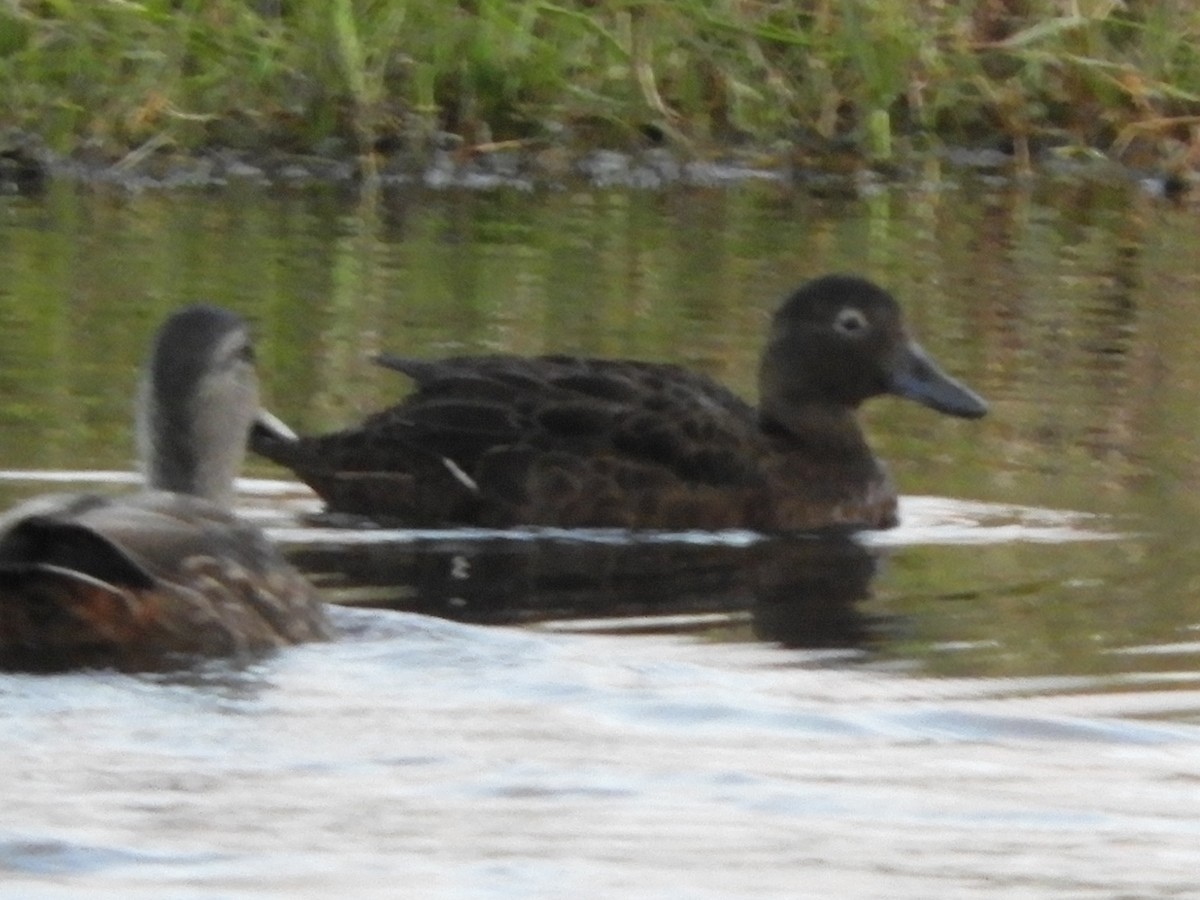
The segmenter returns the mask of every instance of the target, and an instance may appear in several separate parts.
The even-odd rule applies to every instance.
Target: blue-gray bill
[[[961,383],[944,372],[917,342],[910,341],[903,350],[890,372],[888,389],[890,393],[912,400],[942,413],[963,418],[980,418],[988,412],[988,405],[984,399]]]

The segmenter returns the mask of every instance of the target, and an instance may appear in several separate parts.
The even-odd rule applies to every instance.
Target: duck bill
[[[889,392],[915,401],[942,413],[963,418],[978,418],[984,416],[988,409],[987,403],[977,394],[942,371],[924,349],[910,340],[889,374],[888,381]]]
[[[265,409],[260,408],[257,413],[252,426],[252,433],[257,432],[259,437],[264,434],[273,438],[288,441],[298,441],[298,435],[283,421]]]

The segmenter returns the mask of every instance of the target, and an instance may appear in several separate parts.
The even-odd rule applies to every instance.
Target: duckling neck
[[[231,509],[235,496],[235,479],[244,457],[245,443],[230,439],[241,423],[228,422],[223,415],[195,415],[192,410],[170,410],[143,394],[137,418],[138,447],[145,484],[148,488],[186,494],[202,498]]]

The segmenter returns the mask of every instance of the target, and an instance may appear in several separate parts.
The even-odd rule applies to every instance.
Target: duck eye
[[[856,336],[865,331],[868,325],[867,319],[860,309],[848,307],[841,310],[834,319],[834,328],[843,334],[850,336]]]
[[[212,351],[211,355],[204,363],[214,371],[229,372],[255,368],[256,362],[256,355],[253,343],[243,337],[235,338],[229,337],[226,342]]]

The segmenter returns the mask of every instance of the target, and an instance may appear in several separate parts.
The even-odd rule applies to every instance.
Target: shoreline
[[[900,162],[876,163],[847,154],[800,158],[793,148],[735,148],[702,156],[683,154],[658,145],[630,151],[597,147],[578,149],[511,142],[483,147],[467,147],[450,134],[443,137],[444,146],[422,153],[320,155],[270,150],[255,152],[222,147],[188,154],[145,146],[115,160],[84,152],[63,156],[47,149],[37,136],[12,132],[0,138],[0,194],[37,194],[54,181],[127,190],[214,189],[238,184],[269,188],[304,188],[313,186],[487,190],[500,189],[530,190],[567,188],[657,190],[675,188],[722,188],[753,182],[768,182],[830,196],[855,197],[890,186],[953,182],[971,177],[1014,183],[1059,176],[1101,181],[1138,183],[1150,194],[1178,200],[1191,191],[1193,174],[1131,168],[1099,154],[1077,154],[1066,148],[1049,148],[1028,167],[1014,154],[986,148],[955,147],[913,155]]]
[[[527,177],[539,183],[569,177],[665,180],[682,167],[774,172],[794,181],[903,178],[933,161],[992,154],[984,167],[1022,178],[1055,164],[1123,168],[1184,188],[1200,167],[1200,6],[1138,0],[989,0],[957,5],[933,0],[880,0],[710,3],[706,0],[643,0],[615,5],[586,0],[377,0],[211,0],[201,3],[66,0],[49,5],[16,0],[0,12],[0,179],[30,184],[43,174],[148,185],[205,184],[229,177],[286,181],[399,181],[425,172],[431,181]]]

